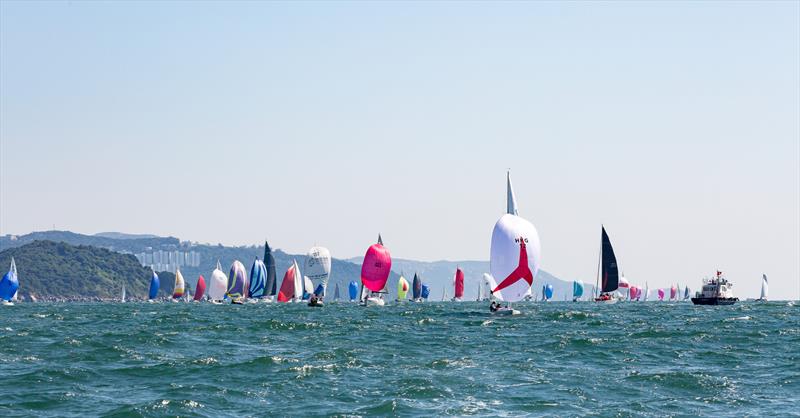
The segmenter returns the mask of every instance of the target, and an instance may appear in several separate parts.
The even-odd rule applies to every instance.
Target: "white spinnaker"
[[[516,270],[522,274],[525,270],[529,270],[534,280],[539,269],[540,251],[540,243],[537,230],[530,222],[523,218],[512,214],[505,214],[496,222],[492,235],[490,257],[490,271],[499,286]],[[507,302],[514,302],[524,299],[530,292],[532,285],[520,277],[510,277],[511,280],[518,279],[511,284],[495,292],[496,297],[498,292],[500,297]],[[527,265],[521,264],[521,249],[524,242],[527,258]]]
[[[325,291],[326,291],[331,269],[331,258],[329,250],[323,247],[315,246],[310,249],[306,257],[304,269],[306,275],[314,284],[321,283]],[[313,289],[308,293],[313,293],[314,289]]]
[[[210,278],[210,282],[208,285],[208,293],[209,297],[213,300],[220,301],[224,299],[227,289],[228,279],[226,275],[221,269],[219,262],[218,261],[216,268],[212,273]]]
[[[295,271],[294,282],[294,295],[293,299],[296,301],[302,300],[303,292],[303,277],[300,271],[299,266],[294,259],[293,263]]]
[[[304,292],[309,294],[313,294],[315,289],[314,290],[314,285],[312,281],[306,276],[304,276]]]
[[[483,296],[491,299],[493,297],[498,300],[502,301],[503,300],[502,296],[499,292],[492,295],[491,290],[495,288],[497,284],[492,276],[487,273],[483,274],[482,286],[484,290],[483,292]]]
[[[182,295],[185,291],[185,281],[179,269],[176,270],[175,278],[174,293],[180,292]]]
[[[762,281],[761,294],[760,298],[764,300],[766,300],[768,296],[768,282],[766,274],[762,274]]]

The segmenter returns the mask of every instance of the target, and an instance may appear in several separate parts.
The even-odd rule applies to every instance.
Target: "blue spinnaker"
[[[554,289],[552,285],[551,284],[547,284],[545,287],[545,298],[548,300],[552,298],[553,297]]]
[[[0,299],[7,301],[9,301],[13,298],[19,287],[19,282],[17,277],[17,273],[15,263],[12,257],[11,265],[9,270],[3,277],[0,281]]]
[[[155,299],[157,296],[159,289],[160,285],[160,281],[158,276],[156,272],[154,270],[153,272],[149,289],[149,294],[148,298],[151,299]]]
[[[265,287],[267,275],[266,267],[262,261],[256,258],[251,268],[250,275],[249,291],[248,293],[251,298],[260,298],[265,296]]]
[[[356,300],[358,295],[358,283],[355,281],[351,281],[348,287],[350,299],[352,301]]]
[[[575,281],[574,283],[573,281],[573,298],[580,298],[583,294],[584,288],[583,283],[579,281]]]
[[[324,289],[322,284],[319,284],[316,288],[314,292],[314,295],[318,296],[322,296],[324,292]]]
[[[422,284],[421,287],[421,297],[424,299],[428,299],[428,298],[430,294],[430,289],[428,285],[424,284]]]

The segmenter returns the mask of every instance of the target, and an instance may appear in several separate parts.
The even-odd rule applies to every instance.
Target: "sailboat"
[[[402,302],[406,299],[408,292],[410,288],[408,281],[404,278],[402,272],[398,281],[397,294],[397,302]]]
[[[484,273],[481,281],[481,285],[483,289],[481,301],[487,301],[493,298],[497,300],[502,301],[502,296],[500,293],[496,294],[492,294],[492,289],[496,288],[496,283],[493,277],[489,273]]]
[[[256,257],[251,267],[248,291],[249,298],[248,303],[257,303],[261,298],[265,297],[267,273],[266,265]]]
[[[422,297],[421,295],[422,291],[422,282],[417,273],[415,273],[412,283],[412,298],[414,302],[422,302]]]
[[[331,270],[331,256],[329,250],[323,247],[315,246],[308,251],[305,263],[305,270],[306,276],[311,282],[312,286],[317,283],[316,289],[312,289],[313,295],[310,299],[309,306],[322,307],[324,303],[323,300],[326,295],[327,287]]]
[[[447,300],[447,295],[448,297],[446,286],[443,286],[443,291],[442,300],[443,302]]]
[[[454,296],[453,301],[459,302],[463,300],[462,299],[464,294],[464,273],[458,266],[454,278]]]
[[[479,282],[478,285],[478,289],[476,301],[480,302],[481,301],[483,300],[483,287],[481,282]]]
[[[663,301],[664,299],[665,294],[664,290],[659,288],[657,294],[658,292],[658,297],[659,301]]]
[[[687,286],[686,285],[684,291],[684,295],[683,299],[686,300],[690,300],[691,296],[689,287]]]
[[[365,255],[361,271],[361,279],[363,287],[372,292],[366,297],[361,299],[365,306],[384,306],[383,294],[391,269],[392,260],[389,250],[384,247],[380,234],[379,234],[377,243],[370,246]]]
[[[17,274],[17,270],[14,258],[12,256],[9,270],[0,281],[0,299],[2,299],[2,304],[6,306],[14,306],[12,301],[15,297],[19,287],[19,283]]]
[[[212,273],[210,279],[209,297],[212,303],[217,304],[221,304],[225,297],[228,287],[228,278],[222,270],[221,264],[218,260],[216,266]]]
[[[600,294],[595,299],[596,302],[611,303],[616,303],[616,298],[612,295],[618,288],[619,280],[617,263],[613,248],[604,226],[601,226],[601,248],[598,266],[598,272],[596,289],[600,288]],[[602,277],[602,287],[600,281]]]
[[[426,284],[423,283],[421,286],[421,299],[426,300],[427,300],[430,295],[430,287]]]
[[[643,301],[647,301],[649,290],[649,286],[648,282],[646,282],[645,291],[644,289],[643,297]]]
[[[670,289],[670,301],[673,301],[677,299],[677,287],[674,285],[672,285]]]
[[[578,301],[583,295],[584,289],[584,285],[582,281],[578,280],[577,280],[573,282],[573,301]]]
[[[293,260],[294,274],[293,279],[294,277],[294,291],[292,300],[297,303],[302,301],[304,298],[304,291],[305,287],[304,278],[301,273],[300,268],[296,260]]]
[[[354,302],[358,300],[359,293],[358,295],[359,288],[358,283],[354,280],[349,283],[348,287],[348,291],[350,299],[350,302]]]
[[[766,302],[768,299],[768,282],[766,274],[762,274],[762,278],[761,287],[760,298],[756,300],[759,301]]]
[[[263,262],[265,266],[267,274],[265,284],[265,296],[261,299],[265,302],[272,302],[277,295],[277,287],[276,266],[274,257],[266,240],[265,241],[265,248]]]
[[[172,299],[173,302],[179,302],[181,297],[183,297],[185,292],[185,281],[181,273],[179,268],[176,270],[174,288]]]
[[[205,295],[206,289],[206,285],[204,277],[200,275],[197,281],[193,300],[197,302],[202,301]]]
[[[300,273],[295,269],[296,264],[294,261],[291,266],[287,270],[284,275],[280,289],[277,295],[277,302],[289,303],[295,300],[295,294],[297,281],[296,277]]]
[[[492,233],[490,253],[490,271],[492,276],[500,282],[490,291],[494,295],[498,295],[507,302],[516,302],[522,300],[530,294],[532,283],[539,269],[540,257],[540,242],[537,230],[531,222],[519,216],[509,172],[507,172],[507,211],[496,223]],[[506,307],[495,310],[495,314],[520,314],[508,305]]]
[[[544,289],[545,302],[546,301],[550,301],[553,297],[554,293],[554,289],[552,285],[553,284],[547,284]]]
[[[123,303],[125,303],[126,299],[126,287],[124,281],[123,283],[120,302]]]
[[[336,283],[335,286],[334,299],[332,300],[336,301],[339,301],[340,299],[340,291],[338,283]]]
[[[152,303],[157,297],[160,286],[160,281],[158,276],[156,272],[151,268],[152,275],[149,288],[148,299]]]
[[[232,303],[237,304],[242,304],[247,300],[248,284],[247,276],[244,265],[239,260],[235,260],[231,266],[228,278],[228,284],[229,286],[227,294],[231,299]]]

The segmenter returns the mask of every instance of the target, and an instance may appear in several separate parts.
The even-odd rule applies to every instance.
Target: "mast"
[[[602,239],[602,231],[601,233],[601,243],[598,258],[598,263],[596,279],[595,293],[595,297],[598,297],[600,272],[602,257],[602,250],[603,246]],[[603,227],[601,223],[601,231]]]

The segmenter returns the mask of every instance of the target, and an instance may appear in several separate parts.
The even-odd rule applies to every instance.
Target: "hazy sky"
[[[538,226],[542,244],[542,268],[562,278],[595,281],[601,222],[606,225],[624,272],[632,282],[657,287],[677,282],[697,288],[701,278],[721,268],[735,283],[738,297],[756,297],[762,271],[770,277],[772,298],[800,298],[800,2],[759,2],[391,3],[29,2],[0,2],[0,235],[55,228],[85,233],[112,231],[169,235],[195,241],[232,244],[270,243],[291,252],[304,252],[315,243],[329,247],[335,257],[361,256],[379,232],[395,257],[425,260],[488,259],[492,226],[505,209],[505,170],[511,168],[521,214]]]

